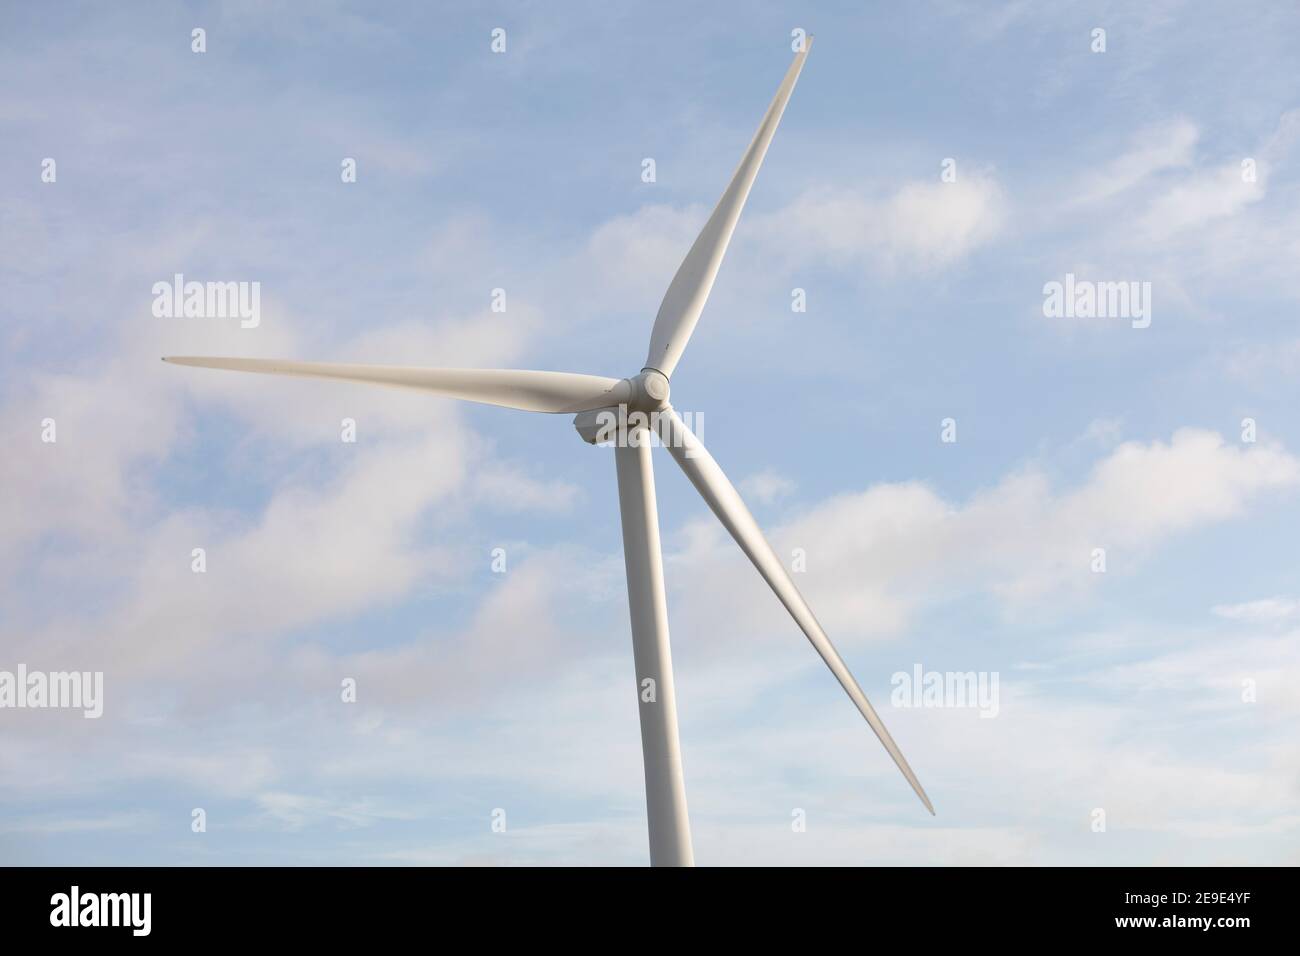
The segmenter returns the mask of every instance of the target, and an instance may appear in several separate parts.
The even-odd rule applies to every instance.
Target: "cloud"
[[[579,497],[580,489],[569,482],[538,480],[530,477],[512,465],[490,464],[474,473],[473,491],[475,498],[486,505],[502,511],[552,512],[561,513],[569,511]]]
[[[590,657],[607,652],[591,622],[593,609],[606,628],[624,629],[622,563],[563,546],[531,552],[527,548],[506,547],[506,568],[480,600],[467,624],[454,630],[422,629],[389,647],[335,652],[311,644],[294,650],[291,669],[301,686],[337,685],[340,675],[354,677],[372,700],[381,700],[390,708],[453,712],[498,695],[515,693],[520,683],[548,681],[577,663],[590,668]]]
[[[792,493],[796,486],[792,480],[769,469],[747,477],[739,482],[739,489],[747,500],[752,500],[762,504],[769,504]]]
[[[1132,148],[1119,156],[1101,170],[1087,175],[1072,202],[1086,204],[1108,199],[1143,183],[1155,174],[1171,169],[1188,167],[1192,162],[1194,148],[1201,135],[1196,125],[1183,117],[1169,122],[1154,124],[1145,128],[1135,137]]]
[[[267,817],[288,830],[300,830],[310,825],[332,824],[341,828],[352,829],[368,827],[380,820],[411,819],[412,813],[385,809],[371,799],[340,801],[317,796],[276,791],[267,791],[257,795],[256,802]]]
[[[633,213],[614,217],[596,227],[585,244],[581,264],[573,264],[574,272],[585,271],[588,276],[582,287],[587,288],[594,282],[596,290],[612,286],[615,298],[630,295],[657,305],[705,222],[707,210],[698,206],[679,208],[655,204],[643,205]]]
[[[957,182],[910,181],[886,196],[872,195],[852,188],[829,186],[811,192],[777,212],[755,217],[746,227],[777,261],[786,256],[805,263],[826,260],[837,266],[859,269],[931,272],[956,263],[1000,235],[1010,210],[1002,188],[990,172],[962,167]]]
[[[1291,339],[1262,345],[1249,345],[1235,348],[1223,357],[1223,364],[1227,372],[1236,379],[1250,383],[1257,383],[1264,379],[1289,379],[1300,372],[1300,339]]]
[[[851,270],[933,272],[960,261],[1001,234],[1010,210],[1003,190],[990,172],[963,169],[956,183],[913,181],[884,194],[838,184],[824,185],[772,212],[748,211],[728,257],[728,282],[735,283],[734,270],[759,277],[812,264],[830,265]],[[589,239],[581,271],[598,278],[595,292],[604,287],[612,305],[629,296],[655,306],[702,227],[707,211],[699,206],[683,208],[649,205],[601,224]]]
[[[98,363],[91,372],[51,372],[25,376],[10,386],[16,394],[0,408],[0,442],[11,451],[0,463],[0,483],[6,491],[0,497],[0,572],[11,579],[21,555],[34,541],[62,534],[76,537],[123,534],[147,503],[129,481],[133,470],[162,459],[181,431],[183,417],[175,406],[135,374],[129,363],[111,357]],[[43,442],[44,420],[53,420],[55,442]]]
[[[1279,597],[1275,597],[1234,604],[1221,604],[1213,607],[1212,612],[1217,616],[1225,619],[1253,623],[1270,623],[1283,621],[1300,614],[1300,601]]]
[[[926,485],[915,482],[884,484],[830,498],[770,532],[778,554],[790,555],[796,547],[805,551],[807,572],[798,582],[831,635],[888,637],[907,628],[915,612],[943,595],[949,600],[985,593],[997,594],[1008,608],[1083,597],[1103,578],[1092,571],[1093,549],[1105,548],[1108,574],[1131,572],[1150,551],[1168,543],[1175,535],[1240,515],[1257,494],[1300,486],[1300,460],[1277,446],[1232,446],[1214,432],[1181,428],[1169,441],[1127,442],[1112,449],[1077,487],[1054,490],[1044,469],[1028,465],[962,502],[947,501]],[[714,624],[713,633],[738,639],[770,633],[779,617],[744,560],[734,560],[734,545],[707,520],[688,529],[672,558],[678,580],[700,583],[680,588],[689,613]]]
[[[1240,162],[1231,161],[1197,172],[1170,186],[1152,199],[1139,223],[1140,230],[1152,238],[1161,239],[1215,220],[1231,217],[1249,205],[1258,202],[1265,195],[1265,183],[1263,179],[1244,181]]]
[[[1165,235],[1235,215],[1246,207],[1264,198],[1276,170],[1288,161],[1300,132],[1300,110],[1290,110],[1280,116],[1274,129],[1245,157],[1234,157],[1220,164],[1195,171],[1153,199],[1144,221],[1146,228],[1155,234]]]
[[[1148,125],[1135,136],[1134,146],[1101,171],[1085,178],[1080,195],[1069,203],[1094,204],[1121,197],[1140,185],[1147,187],[1136,224],[1128,223],[1125,232],[1141,241],[1165,240],[1235,216],[1265,197],[1274,168],[1286,160],[1300,132],[1300,110],[1282,113],[1275,128],[1246,154],[1210,164],[1198,163],[1195,151],[1202,135],[1197,125],[1184,118]]]
[[[133,811],[105,813],[86,817],[69,817],[47,814],[0,823],[0,832],[15,834],[46,834],[85,833],[110,830],[136,831],[142,827],[155,822],[149,814]]]
[[[1241,320],[1243,303],[1262,298],[1294,300],[1299,293],[1292,266],[1299,248],[1291,225],[1298,211],[1291,190],[1277,186],[1276,173],[1290,165],[1300,127],[1300,110],[1284,110],[1252,140],[1227,139],[1208,122],[1199,123],[1183,118],[1150,123],[1135,133],[1131,147],[1097,173],[1079,173],[1077,194],[1062,196],[1058,190],[1043,191],[1041,202],[1029,204],[1050,275],[1068,271],[1110,279],[1133,278],[1150,282],[1167,321],[1184,315],[1222,323]],[[1252,342],[1231,345],[1227,361],[1234,375],[1245,369],[1284,371],[1289,361]],[[1248,290],[1239,285],[1243,273],[1252,276]]]

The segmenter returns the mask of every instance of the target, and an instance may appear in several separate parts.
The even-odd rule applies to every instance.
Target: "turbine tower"
[[[811,46],[811,36],[803,50],[797,53],[721,198],[671,282],[657,314],[645,363],[639,374],[623,379],[551,371],[450,369],[208,357],[168,357],[164,361],[184,365],[332,379],[415,389],[447,397],[533,412],[575,413],[574,426],[588,443],[614,443],[642,740],[651,865],[694,865],[678,731],[661,550],[651,452],[653,431],[770,587],[840,683],[930,813],[935,812],[918,779],[722,469],[669,403],[670,379],[701,314],[744,205]],[[641,688],[651,679],[655,693],[643,698]]]

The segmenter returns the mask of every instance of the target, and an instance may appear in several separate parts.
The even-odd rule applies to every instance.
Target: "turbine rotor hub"
[[[639,418],[645,423],[653,423],[652,417],[667,408],[670,395],[669,379],[657,369],[645,368],[639,375],[619,381],[617,388],[611,393],[612,403],[607,406],[579,412],[574,419],[574,426],[585,442],[595,444],[612,440],[614,428],[626,428],[633,413],[640,413],[632,422]]]
[[[627,380],[631,387],[632,395],[627,404],[629,409],[647,412],[662,410],[668,403],[671,391],[668,377],[658,370],[651,368],[645,368],[636,376]]]

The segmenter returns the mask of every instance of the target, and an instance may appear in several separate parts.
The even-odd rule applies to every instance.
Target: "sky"
[[[728,179],[788,65],[796,30],[817,36],[690,346],[673,376],[673,399],[741,491],[935,803],[929,816],[807,642],[662,449],[655,456],[681,739],[696,861],[708,865],[1019,865],[1294,864],[1300,861],[1300,344],[1299,13],[1284,4],[960,3],[14,4],[0,14],[0,672],[103,672],[102,710],[0,707],[0,864],[259,864],[644,865],[648,860],[638,724],[612,450],[583,444],[566,415],[531,415],[395,390],[167,366],[158,357],[186,353],[635,375],[663,292]],[[158,316],[153,287],[180,272],[189,280],[260,283],[259,319]],[[1051,314],[1048,287],[1073,282],[1138,284],[1147,316]],[[985,702],[902,693],[915,673],[978,676],[997,696]]]

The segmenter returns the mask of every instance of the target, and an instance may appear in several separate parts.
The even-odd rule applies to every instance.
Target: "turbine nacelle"
[[[639,440],[632,434],[643,427],[657,432],[660,415],[670,408],[668,401],[671,391],[668,377],[656,369],[646,368],[637,376],[619,381],[609,395],[617,401],[609,405],[580,412],[575,416],[574,426],[584,441],[590,444],[614,443],[618,445],[634,444]]]

